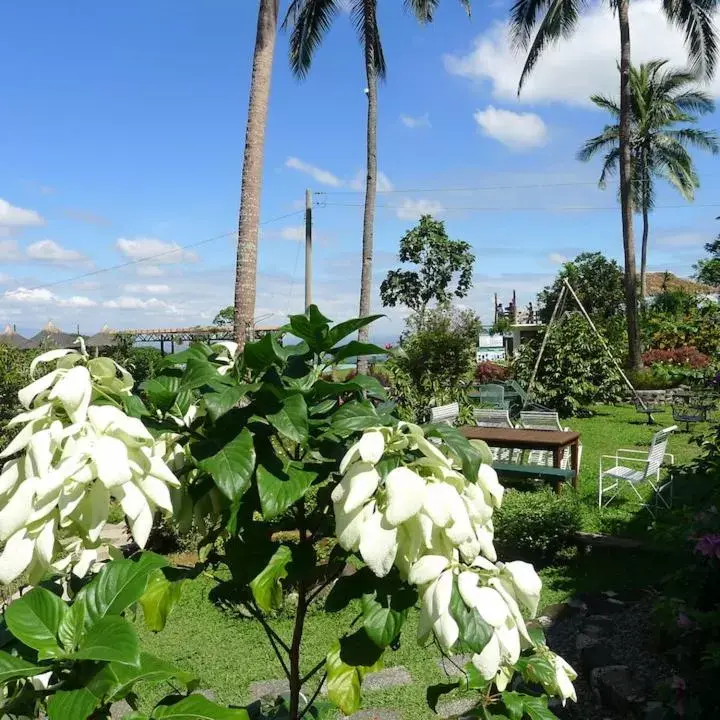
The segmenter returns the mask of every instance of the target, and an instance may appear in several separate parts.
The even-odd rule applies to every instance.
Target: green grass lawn
[[[249,700],[248,687],[254,681],[280,678],[284,675],[258,623],[248,620],[239,620],[217,607],[207,598],[213,583],[207,577],[186,583],[180,603],[173,613],[164,632],[153,636],[143,630],[143,645],[147,650],[198,674],[206,687],[214,690],[219,701],[226,703],[245,703]],[[657,429],[673,424],[669,413],[658,414],[658,426],[647,426],[633,407],[598,407],[596,416],[586,419],[571,419],[566,424],[582,433],[583,451],[579,492],[585,529],[642,534],[647,538],[653,536],[654,527],[649,530],[650,516],[635,505],[621,503],[601,512],[597,510],[597,474],[600,455],[611,453],[622,447],[643,449]],[[545,586],[541,606],[561,601],[578,591],[639,591],[659,581],[672,570],[676,559],[667,552],[596,550],[586,555],[569,555],[567,561],[541,570]],[[368,708],[386,707],[401,710],[404,720],[422,720],[437,717],[425,705],[426,686],[445,680],[436,648],[419,648],[415,640],[417,616],[411,613],[403,634],[403,641],[398,651],[386,653],[386,666],[404,665],[416,681],[410,686],[364,694],[364,706]],[[338,614],[313,613],[308,617],[303,652],[307,670],[324,656],[331,642],[347,629],[356,614],[351,607]],[[685,432],[671,437],[669,448],[679,464],[688,462],[699,451]],[[289,640],[292,620],[282,617],[274,623],[279,634]]]

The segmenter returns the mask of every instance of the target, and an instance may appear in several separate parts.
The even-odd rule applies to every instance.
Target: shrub
[[[670,379],[667,374],[659,372],[660,366],[648,367],[635,371],[629,371],[627,374],[633,386],[636,390],[664,390],[676,387],[679,383]]]
[[[501,508],[497,511],[496,540],[503,550],[503,554],[513,559],[521,559],[529,562],[550,563],[558,553],[574,543],[574,534],[581,529],[580,510],[576,499],[569,494],[558,495],[548,488],[536,491],[507,490]]]
[[[683,347],[670,349],[653,349],[648,351],[643,354],[642,359],[645,365],[650,367],[656,364],[660,364],[680,366],[685,366],[696,369],[706,368],[710,363],[710,357],[703,353],[699,352],[697,348],[692,346],[687,346]]]
[[[498,382],[502,382],[508,379],[510,374],[508,368],[490,361],[483,361],[478,363],[475,372],[475,379],[482,384]]]

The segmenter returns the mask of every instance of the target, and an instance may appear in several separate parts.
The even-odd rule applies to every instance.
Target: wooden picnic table
[[[573,472],[572,481],[573,488],[577,489],[580,433],[572,431],[539,430],[512,428],[461,426],[460,431],[469,439],[476,439],[483,440],[491,447],[550,451],[553,455],[553,464],[554,468],[560,468],[565,448],[570,447],[570,468]]]

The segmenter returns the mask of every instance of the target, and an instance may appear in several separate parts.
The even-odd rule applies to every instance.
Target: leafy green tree
[[[233,324],[234,320],[234,306],[227,306],[219,311],[216,315],[213,320],[213,325],[218,326],[229,326]]]
[[[622,269],[615,260],[609,260],[600,252],[580,253],[574,260],[564,263],[552,285],[545,287],[538,295],[540,307],[539,314],[541,321],[545,323],[549,321],[565,280],[572,286],[593,321],[603,325],[623,315],[624,307]],[[569,306],[573,306],[574,302],[568,299]]]
[[[641,212],[643,221],[640,276],[640,296],[643,301],[646,297],[646,277],[649,224],[649,214],[655,203],[655,179],[662,179],[672,184],[686,200],[692,201],[699,181],[692,158],[687,148],[693,146],[717,154],[719,147],[717,135],[713,132],[690,127],[677,127],[696,123],[699,116],[712,113],[716,107],[708,93],[697,88],[700,78],[696,72],[667,68],[668,60],[655,60],[630,69],[631,105],[631,155],[633,167],[633,203],[636,211]],[[586,162],[599,153],[604,153],[602,170],[599,183],[604,189],[608,178],[617,171],[619,156],[619,123],[606,126],[601,134],[588,140],[578,154],[579,159]],[[621,110],[613,99],[595,94],[591,99],[594,104],[607,111],[617,120]]]
[[[618,140],[619,185],[624,254],[625,294],[625,308],[627,323],[628,358],[629,366],[637,370],[642,364],[637,298],[635,247],[633,224],[633,179],[631,149],[632,105],[630,78],[631,60],[630,25],[629,12],[630,0],[609,0],[618,20],[620,47],[620,76]],[[544,50],[559,40],[569,38],[577,27],[581,14],[594,6],[589,3],[580,3],[575,0],[516,0],[511,10],[510,22],[516,44],[528,52],[519,83],[518,93]],[[714,12],[718,5],[717,0],[677,0],[662,3],[662,10],[668,21],[684,32],[693,70],[701,71],[706,78],[711,78],[714,74],[718,50],[714,24]]]
[[[694,266],[696,279],[700,282],[715,287],[720,287],[720,234],[714,241],[706,244],[705,249],[710,256],[709,258],[702,259]]]
[[[366,178],[363,223],[360,301],[359,314],[364,317],[370,314],[372,291],[373,232],[377,187],[377,82],[386,78],[386,66],[377,17],[377,0],[350,0],[350,15],[363,50],[367,87]],[[308,74],[316,51],[334,19],[348,4],[346,0],[291,0],[283,25],[292,28],[290,40],[290,64],[295,76],[303,78]],[[405,4],[422,24],[431,22],[439,0],[405,0]],[[358,360],[358,371],[367,372],[367,358]],[[367,327],[359,331],[359,341],[368,342]],[[462,4],[470,14],[470,0],[460,0]]]
[[[433,300],[440,304],[450,302],[453,297],[462,298],[466,296],[472,284],[473,265],[475,258],[468,243],[460,240],[451,240],[448,236],[443,222],[434,219],[429,215],[423,215],[417,226],[407,232],[400,241],[399,259],[401,263],[412,263],[417,270],[390,270],[381,285],[380,290],[383,306],[394,307],[399,304],[404,305],[416,312],[421,326],[428,304]]]

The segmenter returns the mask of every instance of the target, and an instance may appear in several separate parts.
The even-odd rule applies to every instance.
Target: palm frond
[[[619,154],[619,148],[613,148],[604,157],[602,169],[598,184],[602,189],[606,188],[608,177],[613,176],[618,169],[620,152]]]
[[[513,44],[516,49],[527,49],[532,39],[532,33],[539,16],[550,2],[550,0],[516,0],[510,11],[510,31]]]
[[[663,0],[663,10],[669,21],[683,31],[691,60],[693,70],[700,72],[709,80],[714,74],[718,51],[713,18],[718,5],[717,0]]]
[[[386,79],[386,66],[379,31],[376,12],[376,0],[354,0],[351,12],[351,17],[361,44],[368,54],[369,50],[372,54],[376,75],[381,79]]]
[[[707,131],[694,128],[684,128],[675,130],[668,130],[665,134],[685,147],[692,146],[717,154],[720,152],[720,139],[716,133],[712,131]]]
[[[618,118],[620,114],[620,109],[618,103],[612,99],[602,95],[592,95],[590,99],[598,108],[603,109],[609,112]]]
[[[301,78],[306,77],[310,69],[315,52],[321,43],[339,9],[339,4],[337,0],[292,0],[283,22],[283,28],[291,27],[289,50],[290,63],[293,74]]]
[[[619,127],[617,126],[607,126],[602,134],[586,141],[577,154],[577,159],[582,162],[587,162],[600,152],[619,146]]]
[[[412,12],[421,23],[427,23],[432,22],[434,14],[439,4],[439,0],[404,0],[404,4],[407,9]]]
[[[688,91],[675,95],[673,101],[678,108],[690,114],[700,115],[711,114],[715,109],[715,103],[712,99],[709,94],[699,90],[688,90]]]

